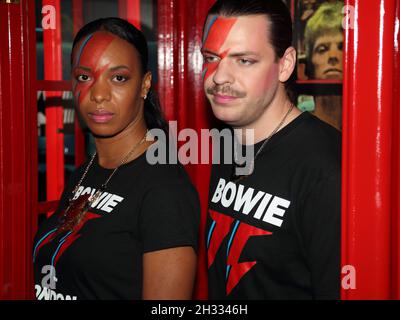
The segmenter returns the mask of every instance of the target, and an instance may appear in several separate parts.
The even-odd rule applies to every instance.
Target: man
[[[340,135],[337,130],[308,113],[302,113],[290,103],[285,86],[294,69],[296,61],[296,52],[292,45],[292,24],[290,14],[281,0],[218,0],[210,10],[205,24],[202,51],[204,59],[204,88],[215,116],[234,129],[251,129],[254,133],[254,158],[248,174],[240,175],[233,165],[219,164],[213,166],[210,187],[210,197],[206,236],[209,278],[209,299],[339,299],[340,282]]]

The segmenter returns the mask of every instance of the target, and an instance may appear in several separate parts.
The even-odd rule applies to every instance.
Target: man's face
[[[338,31],[337,33],[333,33],[322,36],[318,38],[315,42],[312,55],[312,62],[314,69],[314,79],[342,79],[343,73],[342,75],[343,64],[342,66],[343,46],[343,34]]]
[[[115,135],[121,132],[140,117],[143,91],[141,68],[137,51],[130,43],[109,33],[100,31],[95,33],[80,41],[74,49],[72,74],[73,92],[79,112],[93,134],[106,137]]]
[[[209,16],[206,22],[202,51],[204,59],[203,73],[205,93],[210,102],[215,116],[220,120],[236,128],[248,127],[262,115],[274,97],[279,83],[279,67],[274,50],[269,41],[269,23],[266,16],[261,15],[253,15],[227,18],[220,16]]]

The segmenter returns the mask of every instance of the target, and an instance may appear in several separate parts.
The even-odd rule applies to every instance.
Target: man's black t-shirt
[[[209,277],[209,298],[214,299],[338,299],[340,291],[340,168],[341,161],[340,132],[308,113],[303,113],[271,138],[256,159],[254,173],[235,183],[230,181],[232,165],[213,165],[210,189],[210,196],[206,235]],[[261,147],[261,142],[255,145],[255,153]]]
[[[142,299],[142,255],[148,252],[182,246],[193,246],[197,251],[197,243],[199,219],[199,202],[197,194],[186,173],[181,165],[149,165],[144,154],[138,158],[120,167],[110,181],[106,190],[86,214],[82,224],[73,232],[65,232],[52,240],[52,236],[56,229],[60,214],[67,204],[72,191],[81,177],[87,164],[79,168],[71,178],[62,196],[57,212],[42,224],[35,238],[33,252],[36,298],[40,299]],[[102,168],[97,164],[97,155],[93,163],[75,196],[92,193],[105,181],[113,170]]]

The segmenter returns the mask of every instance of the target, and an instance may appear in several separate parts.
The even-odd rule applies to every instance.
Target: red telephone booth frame
[[[342,289],[342,299],[400,299],[400,257],[399,253],[400,207],[400,157],[399,36],[400,0],[345,0],[353,11],[352,27],[346,28],[345,75],[343,86],[343,139],[342,264],[354,266],[356,271],[356,288]],[[0,44],[8,49],[0,53],[0,268],[0,298],[19,299],[33,297],[32,286],[31,250],[33,235],[37,228],[37,212],[53,210],[55,202],[37,204],[37,185],[36,94],[38,90],[59,92],[72,90],[69,82],[61,80],[58,73],[53,80],[36,81],[36,68],[35,8],[34,1],[20,0],[19,4],[0,2],[0,28],[9,32],[0,32]],[[214,0],[197,1],[189,8],[185,0],[158,0],[159,40],[159,92],[168,119],[178,119],[181,127],[191,127],[197,130],[209,127],[209,113],[202,93],[201,74],[198,67],[198,52],[205,13]],[[188,171],[199,188],[203,209],[202,226],[199,233],[204,234],[204,228],[209,166],[189,166]],[[199,273],[196,298],[206,298],[206,283],[203,246],[199,256]],[[136,8],[137,15],[139,0],[124,0]],[[82,23],[82,16],[78,14],[74,22],[77,26]],[[126,17],[135,23],[140,22],[140,16]],[[60,127],[55,125],[55,134],[61,134]],[[79,150],[83,151],[82,136],[78,146]],[[73,0],[74,5],[80,5],[83,0]],[[77,164],[84,159],[82,151]],[[45,3],[58,3],[49,0]]]

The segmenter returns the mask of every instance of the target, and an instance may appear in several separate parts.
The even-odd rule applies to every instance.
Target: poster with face
[[[295,24],[296,42],[298,53],[298,79],[302,80],[311,79],[333,79],[342,80],[342,74],[343,29],[342,26],[343,16],[342,9],[344,5],[343,1],[337,0],[296,0]]]
[[[343,32],[342,24],[344,17],[342,11],[344,5],[343,0],[294,0],[295,13],[294,14],[294,43],[298,52],[297,75],[297,80],[342,80],[343,76]],[[322,120],[326,122],[340,130],[342,126],[342,98],[340,94],[340,89],[327,89],[320,91],[321,87],[316,86],[306,95],[300,91],[299,94],[297,104],[301,110],[311,112]]]

